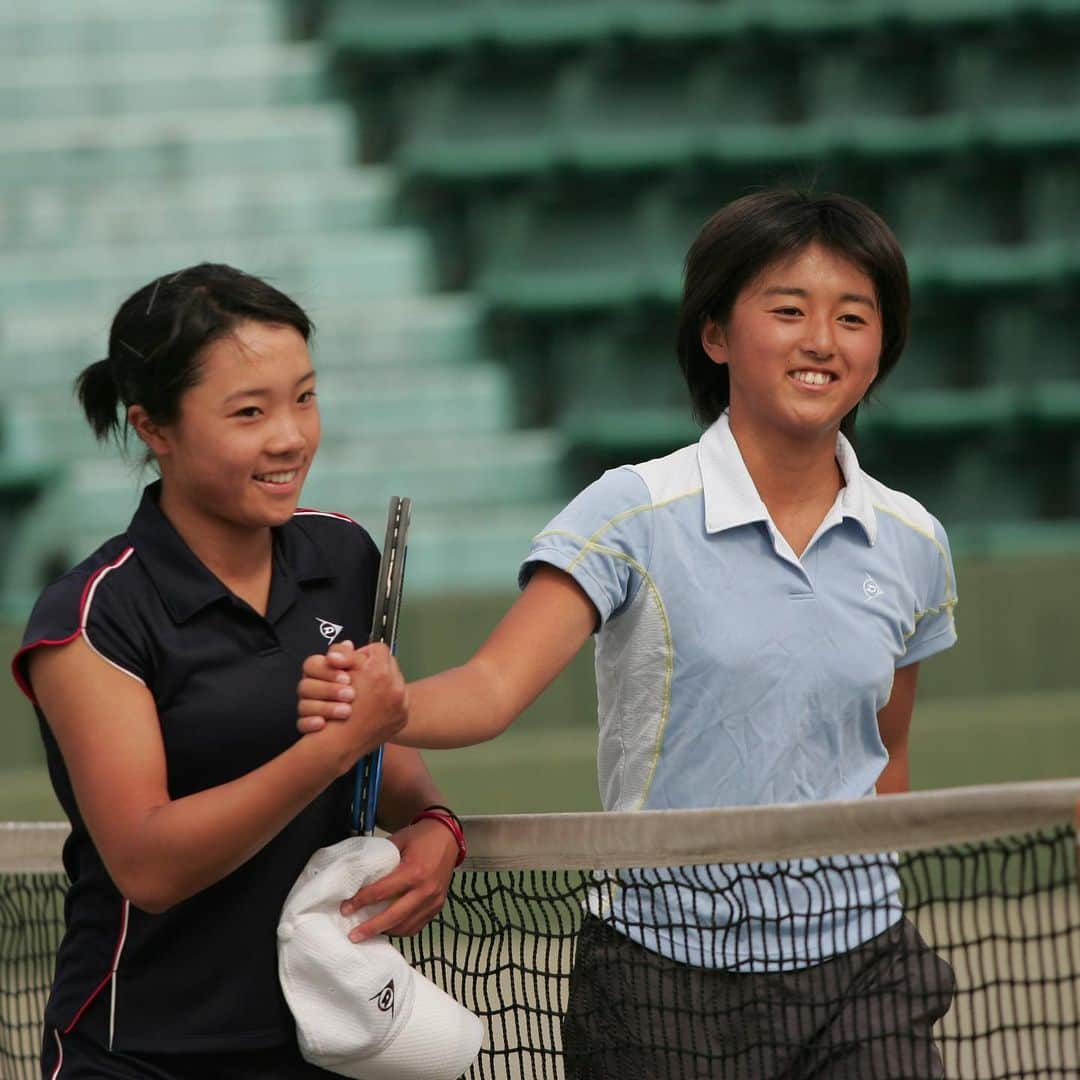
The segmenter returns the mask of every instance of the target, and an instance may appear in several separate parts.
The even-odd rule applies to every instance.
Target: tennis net
[[[412,963],[484,1019],[488,1035],[470,1080],[582,1077],[897,1078],[1074,1078],[1080,1074],[1080,915],[1076,825],[1080,779],[966,788],[845,802],[728,809],[599,814],[516,815],[466,818],[471,856],[456,875],[442,916],[414,938],[397,942]],[[43,1005],[63,917],[62,826],[9,824],[0,829],[0,1077],[34,1077]]]

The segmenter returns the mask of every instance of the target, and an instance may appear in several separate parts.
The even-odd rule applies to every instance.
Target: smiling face
[[[315,398],[315,376],[306,342],[296,328],[247,320],[237,325],[231,333],[211,343],[200,353],[199,381],[183,394],[176,422],[155,426],[136,405],[130,421],[156,457],[163,481],[162,508],[183,534],[206,529],[251,531],[285,523],[293,513],[320,439],[320,420]]]
[[[724,326],[707,320],[702,333],[702,346],[712,362],[728,366],[730,385],[730,412],[732,425],[767,438],[772,433],[802,440],[834,436],[846,414],[862,400],[877,374],[882,348],[882,322],[875,290],[870,278],[856,265],[816,242],[785,260],[770,266],[739,293]]]

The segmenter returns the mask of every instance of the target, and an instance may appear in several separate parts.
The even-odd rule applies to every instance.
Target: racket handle
[[[350,809],[351,817],[351,832],[353,836],[360,835],[365,825],[365,812],[370,773],[370,754],[360,758],[355,767],[353,792]]]
[[[367,757],[370,763],[367,789],[365,793],[365,813],[362,828],[364,835],[373,835],[376,827],[376,815],[381,783],[381,778],[383,759],[383,748],[380,746]]]

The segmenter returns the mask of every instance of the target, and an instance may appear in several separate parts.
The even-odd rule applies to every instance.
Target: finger
[[[335,702],[301,699],[298,704],[298,716],[302,718],[321,717],[327,720],[336,720],[341,721],[350,719],[352,715],[352,704],[343,702]]]
[[[323,716],[309,716],[307,717],[300,717],[297,722],[297,730],[302,734],[311,734],[322,730],[326,727],[327,721]]]
[[[398,926],[411,924],[417,917],[417,898],[410,893],[403,896],[380,913],[353,928],[348,935],[351,941],[358,943],[379,934],[398,933]]]
[[[352,702],[357,696],[346,674],[340,673],[345,682],[328,682],[321,679],[305,678],[300,681],[297,688],[298,698],[307,700]]]
[[[401,866],[381,878],[359,889],[354,895],[343,902],[340,908],[342,915],[347,917],[362,908],[393,899],[410,890],[415,884],[414,875],[406,868]]]
[[[321,679],[336,679],[337,672],[329,665],[327,656],[322,654],[316,654],[308,657],[304,660],[302,667],[302,674],[306,677]]]
[[[361,665],[366,659],[362,653],[356,651],[351,642],[343,642],[332,645],[325,658],[329,668],[337,670],[348,670]]]
[[[362,657],[369,663],[375,662],[384,668],[394,659],[385,643],[379,642],[372,642],[357,650],[353,655],[358,659]]]

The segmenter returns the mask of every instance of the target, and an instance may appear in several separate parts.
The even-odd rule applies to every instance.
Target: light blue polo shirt
[[[523,584],[538,561],[569,572],[600,613],[595,656],[599,719],[598,776],[603,807],[612,810],[730,806],[855,798],[870,795],[889,757],[878,733],[877,714],[890,698],[894,669],[922,660],[954,644],[955,578],[945,530],[916,500],[887,488],[862,471],[849,441],[838,435],[837,458],[846,483],[800,558],[772,523],[723,416],[694,444],[663,458],[609,471],[580,494],[536,537],[520,575]],[[655,871],[626,880],[603,912],[615,925],[646,946],[683,962],[742,970],[777,970],[807,966],[868,940],[899,919],[898,880],[888,861],[799,860],[779,869],[764,865]],[[669,883],[660,890],[635,887],[659,880]]]

